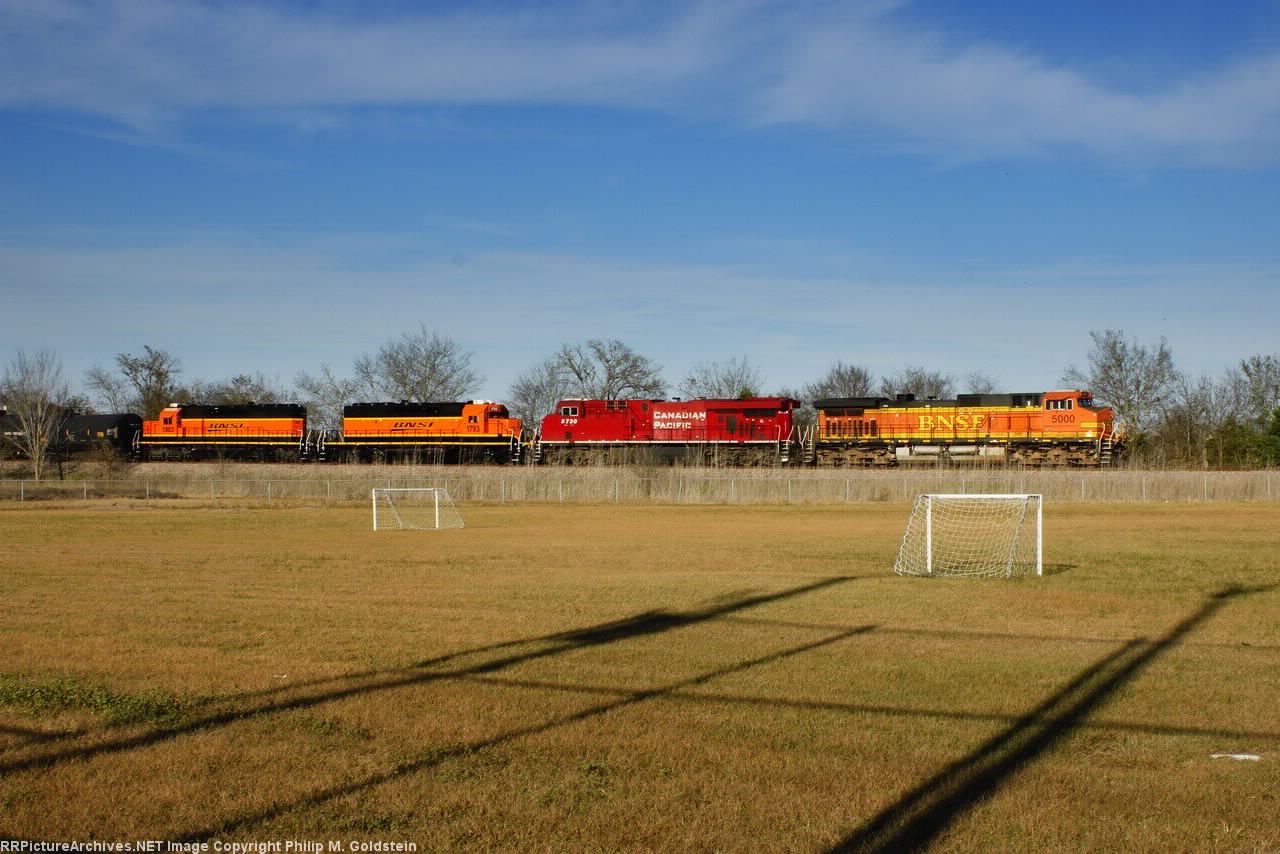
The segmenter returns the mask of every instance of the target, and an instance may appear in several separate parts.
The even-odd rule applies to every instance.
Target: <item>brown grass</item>
[[[372,533],[367,508],[123,502],[90,506],[6,505],[0,511],[0,834],[49,839],[388,839],[416,841],[423,850],[824,850],[838,845],[891,851],[923,843],[937,850],[1280,851],[1280,727],[1275,720],[1275,663],[1280,652],[1279,510],[1274,504],[1050,506],[1046,517],[1049,577],[1008,581],[901,580],[888,572],[906,514],[905,504],[794,507],[464,506],[465,531]],[[1260,763],[1209,758],[1217,752],[1262,753]]]
[[[904,466],[887,470],[790,468],[724,469],[697,467],[588,467],[274,464],[226,463],[129,463],[111,468],[91,463],[68,463],[63,480],[24,481],[21,464],[0,464],[0,502],[72,499],[165,498],[256,499],[269,503],[300,501],[329,505],[367,500],[372,486],[447,486],[454,497],[468,502],[532,503],[818,504],[905,501],[922,492],[1036,492],[1055,504],[1113,502],[1280,502],[1280,473],[1273,470],[1219,471],[1038,469],[962,466]]]

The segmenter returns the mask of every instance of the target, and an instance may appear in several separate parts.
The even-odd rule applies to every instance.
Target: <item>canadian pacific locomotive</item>
[[[684,401],[642,400],[561,400],[554,412],[543,418],[540,431],[534,442],[534,459],[539,462],[574,464],[636,462],[686,462],[719,465],[778,465],[790,463],[797,443],[792,414],[798,402],[788,398],[773,397],[744,399],[697,399]]]
[[[530,431],[501,404],[489,401],[356,403],[346,406],[340,431],[308,427],[306,409],[299,404],[200,405],[175,403],[145,422],[133,415],[75,416],[65,419],[60,454],[103,443],[144,460],[242,459],[272,461],[512,463],[526,460],[542,464],[682,463],[733,466],[889,466],[917,460],[996,461],[1035,466],[1107,466],[1120,449],[1111,408],[1096,405],[1087,391],[1067,390],[1031,393],[964,395],[948,400],[870,397],[816,400],[816,424],[800,430],[795,414],[801,403],[787,397],[675,400],[561,400],[535,431]],[[4,430],[11,431],[15,419],[7,417]]]

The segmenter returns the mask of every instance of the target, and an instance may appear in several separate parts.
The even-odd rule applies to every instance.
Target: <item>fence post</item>
[[[87,481],[82,482],[82,500],[87,501]]]
[[[20,480],[20,503],[25,502],[25,480]]]
[[[150,499],[150,493],[151,491],[150,486],[150,482],[148,479],[145,484],[146,489],[145,492],[145,497],[148,502]]]

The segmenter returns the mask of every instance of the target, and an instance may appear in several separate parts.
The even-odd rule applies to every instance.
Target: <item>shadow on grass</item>
[[[1209,596],[1204,604],[1155,641],[1132,640],[1091,665],[1029,713],[1013,722],[1008,728],[906,794],[833,847],[832,852],[900,852],[924,850],[972,805],[994,794],[1018,772],[1082,725],[1084,719],[1179,641],[1231,601],[1242,596],[1274,589],[1276,585],[1257,588],[1230,587]]]
[[[628,618],[565,632],[487,645],[423,660],[403,669],[366,672],[307,683],[300,697],[297,685],[227,698],[228,709],[204,714],[196,713],[175,724],[90,745],[59,747],[33,756],[0,762],[0,774],[52,767],[65,762],[142,748],[195,732],[203,732],[257,716],[301,710],[342,699],[477,674],[491,673],[523,663],[712,620],[735,612],[811,593],[857,579],[850,576],[836,576],[774,593],[738,597],[716,605],[687,612],[650,611]],[[510,649],[512,654],[449,669],[431,670],[453,662]],[[538,645],[538,649],[518,649]]]
[[[721,677],[788,659],[879,629],[875,626],[806,626],[824,633],[821,638],[729,664],[658,687],[639,688],[568,685],[505,677],[501,671],[525,662],[663,633],[711,620],[771,623],[742,616],[744,610],[812,593],[857,579],[842,575],[773,593],[756,595],[741,593],[689,611],[655,610],[583,628],[467,649],[421,661],[402,669],[368,672],[230,698],[226,709],[192,717],[178,724],[89,745],[41,747],[41,754],[0,763],[0,773],[39,769],[140,748],[260,716],[306,709],[337,700],[445,680],[476,680],[511,686],[594,694],[602,698],[586,708],[457,745],[432,748],[373,774],[323,787],[297,798],[238,815],[225,815],[208,826],[173,834],[174,840],[195,841],[242,831],[295,810],[307,809],[519,739],[595,718],[621,708],[659,698],[898,715],[921,715],[1004,721],[1009,727],[901,798],[841,841],[833,851],[894,851],[924,849],[975,802],[999,790],[1015,774],[1075,729],[1091,726],[1085,719],[1116,691],[1234,598],[1268,589],[1230,588],[1218,593],[1156,641],[1131,639],[1087,668],[1024,717],[1001,716],[752,697],[692,690]],[[1107,728],[1130,728],[1154,733],[1186,731],[1140,724],[1107,724]]]
[[[1042,575],[1047,576],[1062,574],[1078,568],[1078,564],[1068,563],[1044,563],[1042,566]]]

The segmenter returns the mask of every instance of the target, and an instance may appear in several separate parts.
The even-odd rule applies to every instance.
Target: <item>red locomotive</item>
[[[572,464],[645,462],[691,462],[725,465],[770,465],[789,463],[796,437],[792,414],[799,402],[785,397],[763,397],[742,399],[644,400],[609,400],[571,399],[559,401],[553,413],[543,418],[534,456],[537,462]]]

